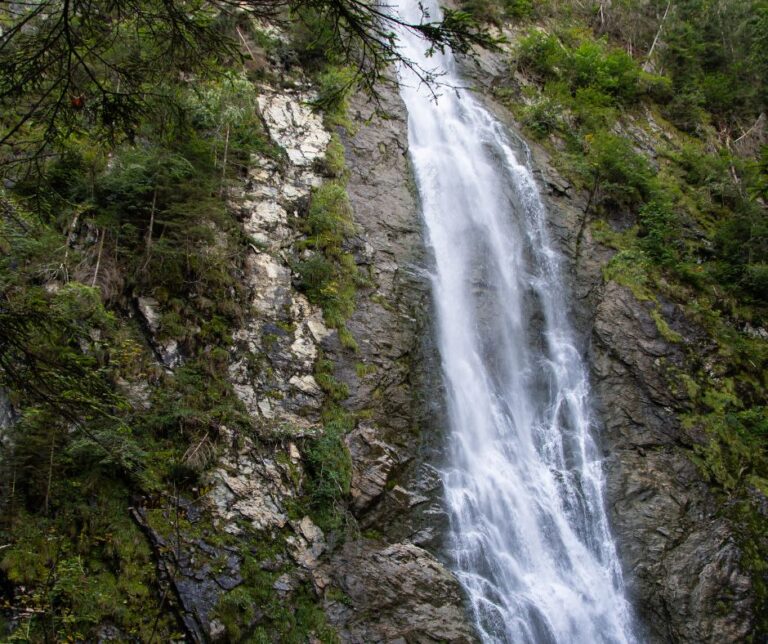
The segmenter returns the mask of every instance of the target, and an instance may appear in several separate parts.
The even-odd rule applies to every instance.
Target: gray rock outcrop
[[[339,625],[339,633],[343,641],[358,644],[409,642],[424,644],[435,642],[466,643],[476,641],[464,614],[458,582],[431,554],[412,544],[396,544],[383,547],[373,542],[356,542],[345,545],[330,561],[330,573],[344,594],[344,601],[332,600],[327,602],[326,609],[332,622]]]
[[[626,288],[610,282],[603,288],[593,325],[593,365],[596,395],[601,404],[602,440],[607,452],[607,493],[620,552],[642,616],[657,638],[667,641],[740,641],[751,632],[752,580],[739,567],[740,553],[734,538],[733,527],[719,513],[718,506],[689,455],[690,440],[675,414],[683,403],[670,388],[665,366],[681,360],[680,348],[663,339],[646,307],[635,299]],[[686,335],[695,336],[695,329],[688,329]]]
[[[435,454],[431,444],[440,441],[435,434],[433,401],[442,398],[431,377],[440,377],[430,334],[431,303],[424,268],[426,257],[422,229],[407,157],[406,113],[397,93],[385,91],[383,106],[389,118],[369,120],[372,108],[360,96],[352,102],[354,134],[343,136],[349,170],[348,190],[358,234],[353,247],[358,266],[368,271],[371,287],[362,290],[348,325],[360,349],[353,355],[335,350],[336,377],[348,386],[350,395],[344,406],[366,418],[345,438],[352,460],[351,508],[363,530],[377,534],[377,540],[363,539],[350,542],[331,556],[327,574],[349,598],[349,605],[326,602],[328,616],[346,642],[464,642],[474,640],[458,582],[445,566],[420,545],[438,546],[436,527],[445,519],[440,502],[440,483],[427,461]]]

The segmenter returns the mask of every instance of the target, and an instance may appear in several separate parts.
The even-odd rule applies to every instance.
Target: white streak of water
[[[451,521],[451,553],[456,573],[464,588],[481,638],[487,642],[634,642],[631,615],[624,595],[620,568],[604,510],[601,464],[592,437],[587,375],[566,315],[566,294],[561,283],[559,259],[547,236],[545,210],[527,160],[519,160],[503,127],[466,90],[446,90],[436,103],[408,69],[400,70],[401,92],[409,113],[409,147],[435,264],[433,291],[438,320],[439,343],[450,424],[449,463],[444,473],[445,498]],[[426,68],[444,68],[444,81],[456,87],[463,85],[451,54],[424,57],[425,43],[413,34],[401,34],[402,54]],[[421,14],[416,0],[402,0],[398,13],[408,21],[419,21]],[[435,4],[425,3],[434,19],[440,14]]]

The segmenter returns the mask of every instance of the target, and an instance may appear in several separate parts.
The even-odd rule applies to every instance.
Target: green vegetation
[[[238,163],[266,140],[252,113],[229,121],[229,151],[226,162],[220,152],[225,134],[214,120],[199,119],[182,124],[161,117],[145,119],[139,126],[143,139],[111,147],[84,133],[62,144],[60,155],[49,158],[2,196],[0,276],[2,330],[0,382],[22,414],[10,432],[0,467],[4,491],[0,528],[6,548],[0,554],[5,606],[22,616],[17,633],[32,641],[88,639],[106,621],[137,639],[170,638],[179,629],[170,613],[161,609],[159,583],[146,540],[127,512],[132,494],[163,494],[171,487],[191,488],[216,454],[219,427],[247,428],[251,425],[226,379],[231,328],[242,316],[237,268],[246,247],[238,225],[225,203],[226,182]],[[133,295],[154,295],[162,312],[158,338],[176,341],[187,362],[172,375],[163,374],[149,357],[141,331],[125,314]],[[145,381],[148,407],[131,400],[131,384]],[[189,88],[179,86],[178,93],[194,113],[203,105]],[[225,79],[221,91],[230,91],[230,79]]]
[[[322,411],[322,429],[317,435],[305,438],[303,444],[304,463],[307,476],[302,495],[290,511],[295,520],[307,515],[327,534],[334,532],[339,536],[344,536],[348,516],[346,505],[349,498],[352,470],[351,456],[343,438],[355,427],[356,417],[340,405],[349,395],[348,387],[334,377],[334,363],[321,355],[315,365],[315,379],[327,396]]]
[[[182,493],[194,494],[219,453],[224,429],[254,438],[250,420],[226,376],[233,332],[245,318],[242,267],[249,245],[230,205],[255,154],[281,167],[285,155],[268,137],[257,110],[257,81],[292,82],[268,71],[267,56],[301,65],[320,91],[316,103],[330,127],[348,127],[346,98],[358,86],[377,96],[377,85],[399,57],[387,19],[364,3],[336,0],[237,3],[247,12],[232,11],[228,0],[206,2],[131,0],[124,2],[43,0],[0,8],[0,322],[0,384],[20,416],[4,436],[0,467],[0,631],[19,641],[90,641],[104,623],[139,641],[178,639],[179,627],[168,610],[150,546],[127,509],[139,499],[148,505],[154,528],[169,537],[174,530],[231,546],[236,538],[162,513]],[[525,33],[516,41],[512,67],[522,80],[499,84],[496,91],[532,135],[548,147],[560,169],[589,196],[582,234],[589,232],[617,251],[603,272],[653,306],[652,316],[661,335],[686,350],[686,365],[669,376],[689,397],[681,418],[694,440],[690,456],[724,497],[723,512],[742,527],[742,551],[763,599],[768,535],[754,504],[768,491],[766,406],[768,355],[765,339],[741,331],[768,325],[768,151],[751,132],[768,101],[768,6],[764,0],[680,0],[667,15],[664,2],[552,2],[469,0],[467,12],[446,10],[444,23],[413,26],[437,49],[495,43],[473,20],[515,21]],[[366,283],[351,254],[352,227],[342,143],[335,134],[317,169],[327,180],[314,190],[298,225],[305,238],[294,259],[297,284],[351,351],[357,347],[345,324],[354,309],[357,288]],[[306,583],[285,603],[272,587],[289,570],[280,535],[244,535],[243,584],[224,596],[215,610],[233,640],[336,641]],[[321,356],[314,376],[326,395],[321,431],[301,440],[307,474],[291,516],[309,515],[326,533],[346,529],[352,463],[344,438],[357,420],[341,407],[348,388],[334,377],[333,364]],[[156,339],[175,344],[184,363],[169,374],[156,363],[134,311],[137,296],[155,298],[160,313]],[[677,304],[707,338],[692,346],[656,306],[662,297]],[[292,46],[267,34],[250,18],[289,17]],[[355,373],[362,378],[374,367],[358,363]]]
[[[345,516],[345,502],[349,496],[352,471],[352,460],[343,438],[354,426],[354,418],[340,408],[333,406],[325,410],[323,433],[318,437],[305,443],[305,451],[307,472],[310,477],[308,486],[309,510],[314,521],[326,532],[342,529]]]
[[[250,557],[245,567],[244,583],[223,597],[216,611],[218,617],[222,620],[232,641],[246,641],[261,644],[270,644],[275,641],[302,644],[310,637],[325,644],[336,644],[340,641],[334,629],[327,624],[325,615],[307,582],[302,583],[293,600],[293,607],[289,609],[282,598],[274,591],[272,586],[279,575],[261,570],[256,562]],[[260,620],[257,626],[251,626],[257,619],[257,610],[262,610],[269,616],[267,620]]]
[[[127,511],[134,503],[147,508],[154,530],[176,540],[179,530],[216,547],[235,543],[204,518],[197,524],[167,516],[181,494],[197,498],[207,473],[222,452],[221,435],[259,439],[227,376],[234,331],[246,320],[243,266],[250,244],[231,205],[255,155],[283,168],[286,154],[269,138],[258,111],[258,82],[285,83],[282,65],[299,63],[320,90],[316,107],[323,110],[327,127],[348,127],[346,96],[359,85],[375,94],[374,79],[399,55],[365,7],[339,1],[282,4],[244,3],[245,12],[229,12],[229,2],[44,2],[0,10],[0,221],[0,386],[20,415],[3,437],[0,519],[0,630],[24,641],[91,640],[106,623],[138,641],[179,639],[166,584],[159,577],[148,539]],[[353,309],[359,276],[347,239],[353,233],[342,143],[335,133],[317,170],[327,180],[313,192],[299,229],[307,238],[295,252],[298,283],[350,350],[357,347],[345,324]],[[273,582],[292,567],[284,553],[281,571],[261,569],[264,549],[283,542],[286,535],[258,535],[245,529],[250,551],[243,565],[244,583],[222,598],[217,610],[232,640],[305,642],[309,638],[336,641],[310,588],[303,585],[283,600],[274,592]],[[320,432],[303,440],[307,478],[297,479],[296,519],[308,514],[327,532],[344,528],[352,465],[343,437],[355,423],[338,405],[347,395],[327,360],[318,361],[317,380],[328,396]],[[447,13],[447,23],[419,25],[436,47],[485,40],[465,13]],[[170,372],[159,365],[136,310],[137,297],[152,298],[158,318],[149,322],[153,341],[173,348],[180,363]],[[251,14],[289,14],[294,47],[263,33]],[[269,56],[281,59],[281,73],[273,73]],[[204,561],[204,548],[189,547]]]
[[[467,0],[462,3],[464,9],[478,20],[491,22],[497,25],[502,25],[505,19],[519,19],[533,15],[536,2],[532,0]]]
[[[252,17],[269,20],[282,19],[293,25],[303,50],[318,53],[336,65],[353,70],[346,88],[359,87],[378,97],[378,85],[394,62],[403,61],[393,29],[398,26],[423,35],[427,47],[467,52],[475,45],[492,46],[495,41],[464,11],[446,10],[440,22],[425,16],[411,24],[367,4],[346,0],[291,0],[282,4],[251,0],[234,4],[228,0],[167,0],[88,1],[42,0],[33,3],[4,6],[0,11],[0,147],[4,147],[0,164],[16,172],[30,161],[54,151],[69,138],[85,132],[113,142],[136,139],[138,123],[151,113],[175,107],[174,91],[178,77],[216,78],[239,57],[242,42],[256,71],[258,64],[246,36],[251,31]],[[254,34],[250,42],[277,46],[269,36]],[[428,70],[421,71],[426,80],[432,78]]]
[[[93,628],[107,620],[131,638],[148,641],[152,633],[177,633],[177,626],[169,613],[160,611],[160,595],[152,554],[144,536],[124,511],[129,501],[121,482],[112,482],[87,471],[79,476],[71,472],[65,480],[55,477],[51,495],[51,516],[46,517],[17,506],[13,516],[14,538],[0,561],[0,570],[5,581],[18,587],[13,600],[13,608],[26,616],[11,637],[11,641],[61,641],[85,639]]]
[[[345,240],[354,232],[351,209],[345,187],[343,149],[337,137],[330,141],[322,167],[332,176],[319,187],[313,190],[306,218],[302,222],[302,231],[308,236],[303,243],[304,253],[303,258],[295,262],[294,269],[299,276],[298,288],[303,291],[311,302],[321,307],[327,324],[338,331],[343,346],[355,351],[358,346],[344,323],[354,310],[357,287],[366,283],[357,268],[353,255],[345,249]]]

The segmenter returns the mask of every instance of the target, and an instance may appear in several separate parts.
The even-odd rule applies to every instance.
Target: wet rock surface
[[[407,156],[406,113],[398,95],[387,90],[384,105],[390,118],[368,121],[372,108],[360,97],[351,103],[355,134],[342,134],[350,174],[347,188],[357,228],[354,251],[359,268],[368,270],[371,286],[361,290],[356,311],[347,323],[360,349],[353,356],[329,344],[336,364],[336,377],[348,386],[350,395],[344,405],[364,418],[346,438],[353,465],[350,508],[364,532],[377,535],[377,540],[353,540],[331,555],[325,574],[349,597],[350,605],[326,602],[328,616],[345,642],[395,642],[472,641],[472,631],[458,583],[442,562],[418,545],[438,549],[445,516],[440,500],[442,491],[438,477],[428,462],[439,459],[440,433],[437,421],[440,409],[439,366],[431,339],[431,301],[425,268],[429,264]]]
[[[681,427],[677,414],[685,409],[686,398],[670,380],[670,368],[683,366],[683,348],[663,337],[651,315],[651,305],[640,301],[625,287],[603,280],[601,270],[614,252],[596,242],[584,222],[585,196],[562,192],[563,181],[549,162],[545,152],[533,144],[533,162],[550,207],[550,229],[566,259],[567,281],[573,297],[571,317],[575,321],[592,369],[593,394],[596,407],[596,437],[605,457],[606,499],[630,595],[638,615],[640,632],[646,641],[679,641],[700,642],[739,641],[751,632],[753,615],[751,581],[739,566],[740,555],[731,524],[720,516],[719,506],[691,458],[695,438]],[[660,299],[658,304],[671,327],[690,343],[702,338],[702,332],[687,322],[677,307]]]
[[[751,579],[739,569],[740,552],[734,540],[733,527],[719,515],[718,506],[690,457],[692,440],[675,415],[684,403],[670,386],[667,367],[682,359],[680,348],[663,339],[647,309],[624,288],[609,282],[596,309],[593,333],[593,364],[596,393],[601,404],[603,426],[601,438],[610,454],[606,463],[607,489],[618,545],[629,574],[628,579],[642,617],[658,638],[670,641],[738,641],[751,632]],[[693,338],[697,331],[692,328],[685,335]]]
[[[358,231],[358,253],[370,269],[373,287],[358,299],[358,306],[348,325],[360,346],[356,357],[339,355],[338,377],[349,386],[350,396],[345,405],[370,417],[347,438],[355,467],[353,501],[356,512],[361,517],[387,502],[392,495],[395,481],[406,484],[408,466],[423,459],[422,447],[431,440],[427,402],[435,393],[424,376],[435,356],[435,348],[429,345],[431,302],[425,269],[428,259],[425,254],[423,235],[407,157],[406,113],[398,95],[389,92],[386,96],[385,108],[390,118],[364,125],[372,108],[360,99],[353,104],[352,111],[360,124],[354,136],[344,138],[350,172],[348,190]]]
[[[752,582],[739,563],[741,556],[732,525],[722,516],[721,507],[692,461],[692,448],[699,438],[681,426],[678,414],[685,411],[686,399],[671,373],[684,365],[684,348],[663,336],[651,314],[652,305],[638,300],[627,288],[603,279],[602,268],[615,252],[593,239],[587,215],[587,196],[574,188],[554,167],[546,151],[531,142],[530,151],[535,174],[548,205],[550,231],[564,257],[565,280],[571,295],[571,315],[592,371],[593,396],[596,406],[596,437],[605,457],[606,501],[629,592],[638,616],[640,637],[644,641],[673,642],[707,642],[742,641],[751,633],[754,615]],[[489,98],[497,76],[503,75],[507,84],[513,75],[498,54],[482,53],[478,63],[465,62],[465,70],[481,90],[482,99],[513,132],[520,128],[508,111]],[[656,305],[671,329],[687,343],[699,343],[705,334],[686,319],[678,307],[660,298]],[[653,159],[656,155],[646,131],[630,125],[628,135]],[[624,225],[619,213],[613,225]]]

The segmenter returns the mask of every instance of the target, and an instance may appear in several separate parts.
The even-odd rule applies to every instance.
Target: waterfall
[[[447,86],[436,102],[410,69],[400,68],[401,93],[408,110],[409,146],[429,243],[435,262],[432,284],[449,423],[447,461],[443,471],[445,502],[450,518],[450,552],[453,568],[464,589],[480,638],[486,642],[635,642],[631,613],[623,592],[621,572],[604,509],[600,456],[591,437],[590,397],[587,374],[567,316],[567,293],[562,285],[560,259],[548,238],[545,209],[529,166],[526,149],[518,156],[504,127],[468,92],[460,88],[463,84],[451,53],[425,56],[425,42],[412,33],[402,33],[401,54],[427,69],[442,68]],[[417,0],[405,0],[392,10],[411,23],[422,18]],[[439,8],[430,0],[424,3],[434,20],[439,17]]]

